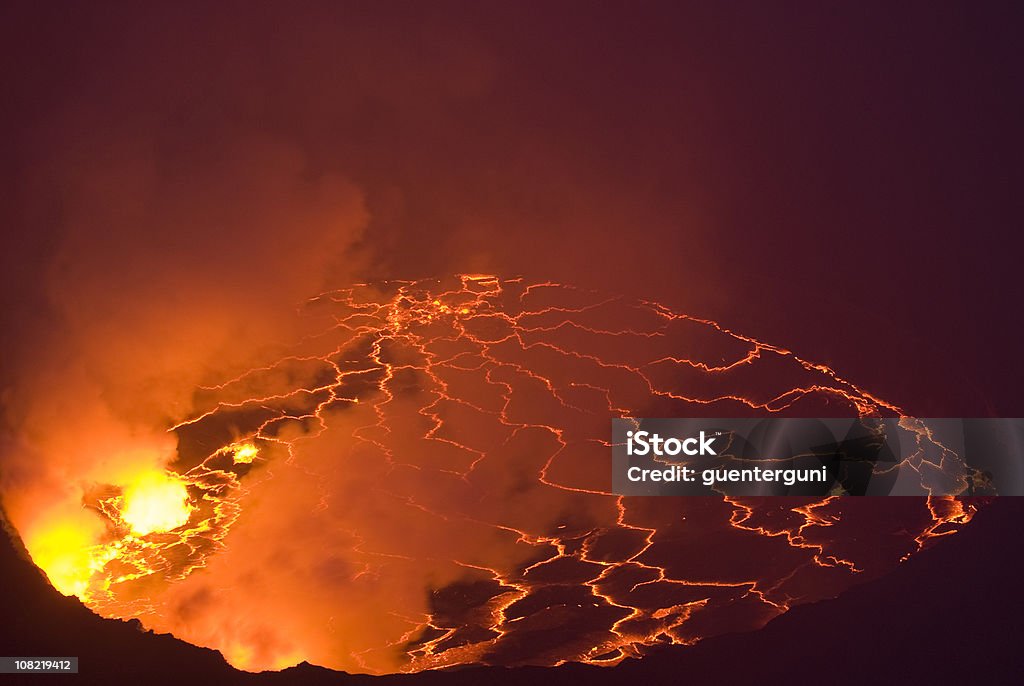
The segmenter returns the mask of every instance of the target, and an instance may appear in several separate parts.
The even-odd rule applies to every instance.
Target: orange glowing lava
[[[970,521],[980,502],[965,498],[627,498],[611,494],[610,418],[651,416],[822,416],[899,415],[901,409],[787,350],[650,302],[596,294],[560,285],[474,274],[448,280],[365,284],[318,295],[302,309],[311,332],[279,356],[195,390],[193,411],[168,429],[179,443],[173,472],[151,469],[125,483],[83,483],[79,505],[21,532],[29,552],[54,585],[106,617],[137,617],[149,628],[220,650],[233,665],[248,670],[279,669],[303,661],[350,672],[408,672],[467,664],[556,665],[570,660],[608,666],[671,644],[688,644],[724,632],[755,629],[796,605],[836,595],[855,582],[872,578]],[[950,453],[921,432],[917,452],[904,458],[911,468],[952,464]]]

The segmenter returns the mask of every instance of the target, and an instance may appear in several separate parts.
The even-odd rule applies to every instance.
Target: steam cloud
[[[328,175],[307,179],[302,155],[288,146],[254,137],[216,143],[186,164],[158,152],[153,137],[115,138],[91,141],[41,165],[38,174],[48,182],[46,200],[59,207],[62,220],[51,258],[40,268],[49,309],[46,325],[20,330],[28,345],[12,365],[13,385],[6,398],[6,415],[13,438],[5,451],[3,477],[4,504],[9,517],[30,544],[36,531],[62,519],[98,536],[96,517],[81,508],[83,493],[93,484],[126,484],[141,473],[175,462],[176,441],[166,428],[189,414],[196,387],[216,376],[257,362],[278,341],[294,334],[294,305],[330,280],[352,277],[355,262],[349,249],[365,229],[367,216],[361,193],[348,181]]]

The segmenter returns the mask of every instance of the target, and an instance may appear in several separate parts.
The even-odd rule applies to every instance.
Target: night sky
[[[653,300],[782,346],[825,365],[916,416],[1023,416],[1019,392],[1021,171],[1024,104],[1018,43],[1021,9],[1010,3],[707,4],[645,3],[194,3],[148,5],[8,2],[0,11],[3,249],[0,253],[0,379],[5,407],[0,460],[16,451],[19,416],[63,385],[62,369],[86,369],[119,397],[109,402],[134,419],[163,415],[183,397],[173,387],[145,396],[155,379],[199,380],[176,370],[222,353],[207,338],[254,339],[275,331],[286,311],[325,284],[481,272],[556,281]],[[604,684],[633,680],[826,678],[833,682],[957,675],[1004,677],[1020,666],[1010,642],[1021,606],[1011,585],[1024,569],[1013,549],[1021,507],[1007,498],[981,510],[974,523],[887,576],[825,602],[792,610],[760,632],[723,637],[602,672],[578,666],[546,672],[466,672],[380,680],[440,683],[592,679]],[[137,655],[174,661],[166,680],[231,678],[218,655],[92,616],[48,587],[4,540],[1,654],[82,653],[83,679],[137,680],[148,670]],[[311,671],[251,678],[258,683],[289,683],[335,675]],[[152,375],[121,377],[117,364],[144,359]],[[71,404],[55,403],[45,421],[58,423]],[[125,667],[94,664],[129,654]],[[809,644],[806,664],[794,644]]]

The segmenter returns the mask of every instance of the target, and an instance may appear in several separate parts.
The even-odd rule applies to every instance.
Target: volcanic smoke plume
[[[79,349],[55,379],[40,373],[13,412],[16,442],[8,446],[2,484],[5,510],[31,555],[56,588],[108,617],[138,617],[146,627],[221,651],[231,664],[246,670],[280,669],[304,661],[350,672],[389,673],[476,663],[557,665],[568,660],[610,665],[668,644],[688,644],[724,632],[756,628],[795,605],[827,597],[883,572],[970,519],[978,504],[963,499],[625,498],[610,494],[609,419],[622,416],[849,416],[900,412],[819,364],[654,303],[598,294],[555,284],[468,274],[441,281],[385,282],[326,291],[304,302],[297,316],[288,315],[282,300],[330,271],[325,263],[309,275],[278,274],[289,287],[268,301],[265,317],[254,316],[259,300],[209,308],[245,313],[232,321],[206,316],[202,306],[147,308],[147,304],[196,294],[220,278],[241,277],[251,265],[297,264],[275,256],[283,243],[254,256],[214,261],[178,294],[156,274],[146,295],[110,305],[79,291],[68,307],[70,328],[111,327],[78,340],[116,342],[118,320],[135,326],[116,355]],[[356,193],[339,205],[305,204],[312,223],[340,215],[357,236],[361,213]],[[303,265],[331,251],[313,243]],[[134,308],[122,318],[104,316],[104,307]],[[148,373],[117,376],[132,364]]]

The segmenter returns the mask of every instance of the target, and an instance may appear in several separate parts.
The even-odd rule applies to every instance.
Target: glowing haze
[[[35,459],[4,480],[4,503],[29,552],[59,591],[77,596],[103,616],[141,619],[146,627],[220,650],[231,664],[246,670],[281,669],[303,661],[352,672],[389,673],[474,663],[557,665],[570,660],[609,665],[667,644],[688,644],[717,633],[758,627],[794,605],[833,595],[853,583],[876,576],[970,519],[977,505],[961,499],[625,498],[610,494],[609,419],[614,416],[794,413],[804,415],[898,413],[898,409],[834,374],[789,352],[651,303],[592,293],[561,285],[467,274],[444,281],[392,282],[328,291],[306,302],[292,330],[306,332],[263,363],[194,388],[186,415],[150,435],[175,438],[177,447],[161,453],[128,435],[107,454],[79,449],[90,461],[66,461],[24,432],[20,448]],[[42,464],[63,470],[62,488],[47,480]],[[918,460],[941,448],[924,440]],[[91,426],[76,437],[88,445]]]

